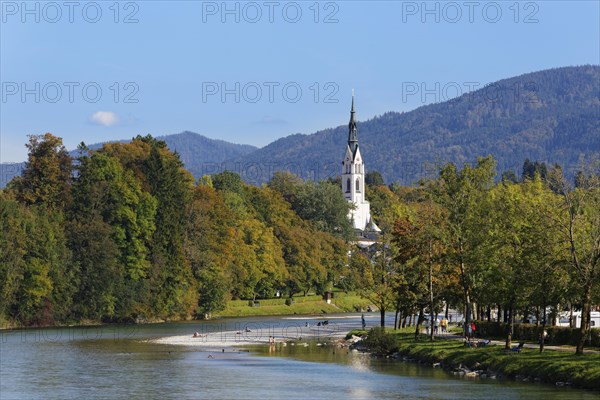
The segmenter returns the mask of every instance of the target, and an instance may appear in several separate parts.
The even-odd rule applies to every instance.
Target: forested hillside
[[[390,112],[358,123],[359,140],[368,171],[380,171],[387,183],[412,184],[424,177],[431,177],[443,162],[474,163],[478,156],[491,154],[496,159],[498,175],[507,170],[514,170],[518,176],[525,159],[544,161],[548,165],[561,164],[569,177],[585,162],[600,156],[600,65],[559,68],[530,73],[489,84],[483,88],[448,101],[424,106],[406,113]],[[240,173],[245,182],[256,184],[268,182],[276,170],[288,170],[307,179],[319,180],[338,176],[347,138],[347,115],[339,115],[340,127],[320,131],[310,135],[296,134],[279,139],[260,149],[247,145],[237,145],[188,132],[161,137],[172,151],[176,151],[187,169],[198,179],[203,175],[223,171],[227,169]],[[1,164],[0,188],[22,171],[25,164]],[[361,118],[361,100],[356,98],[357,114]],[[89,146],[98,149],[102,144]]]
[[[211,139],[197,133],[186,131],[186,132],[158,137],[157,139],[164,141],[172,152],[177,152],[181,160],[189,171],[197,178],[207,173],[213,173],[222,170],[221,165],[224,161],[247,154],[257,149],[255,146],[234,144],[220,140]],[[12,178],[21,174],[25,168],[25,162],[20,163],[4,163],[0,164],[0,188],[5,187]],[[87,142],[88,147],[95,150],[99,149],[105,144],[101,143],[88,144]],[[73,148],[70,152],[71,156],[77,157],[78,151]],[[123,140],[118,143],[126,143],[128,140]]]
[[[545,70],[495,82],[481,89],[446,102],[428,105],[406,113],[390,112],[358,124],[359,141],[367,169],[381,172],[386,182],[415,183],[420,177],[431,176],[443,162],[473,163],[478,156],[490,154],[496,159],[498,173],[513,168],[519,175],[524,159],[545,161],[549,165],[556,163],[563,165],[568,175],[581,166],[581,160],[600,155],[600,66],[582,66]],[[311,179],[317,170],[319,179],[338,175],[347,139],[347,124],[333,129],[327,129],[311,135],[293,135],[278,140],[256,151],[234,160],[246,167],[244,179],[259,184],[269,179],[269,165],[289,169]],[[356,100],[357,116],[361,117],[361,101],[359,96]],[[340,115],[340,123],[345,123],[349,115]],[[262,167],[260,175],[256,173],[257,166]]]
[[[344,240],[350,231],[348,205],[340,191],[333,184],[293,181],[279,188],[294,187],[294,203],[287,202],[278,190],[245,185],[237,174],[226,172],[204,178],[199,185],[166,143],[148,136],[139,136],[127,143],[110,143],[95,151],[83,149],[75,161],[56,136],[31,136],[29,144],[29,160],[23,176],[13,179],[6,190],[0,190],[0,320],[27,325],[40,325],[81,321],[123,321],[183,318],[208,315],[223,308],[229,299],[250,299],[272,297],[278,291],[286,295],[323,290],[344,274],[346,251]],[[320,209],[314,207],[313,200],[319,200]]]
[[[445,304],[464,310],[466,318],[490,319],[492,309],[509,324],[514,324],[515,315],[535,315],[538,321],[554,320],[565,308],[585,310],[580,331],[568,341],[577,343],[580,354],[590,333],[589,310],[600,302],[600,171],[598,162],[588,164],[568,180],[560,166],[525,162],[521,179],[505,173],[497,182],[493,156],[479,157],[474,166],[443,165],[421,187],[386,186],[378,173],[370,173],[365,180],[374,220],[384,233],[372,247],[358,246],[347,215],[350,207],[336,181],[305,181],[289,173],[276,172],[268,184],[260,187],[245,184],[238,174],[227,171],[205,176],[197,182],[164,142],[148,136],[134,138],[131,142],[106,144],[96,151],[83,148],[75,161],[65,149],[60,138],[47,134],[30,138],[28,164],[22,177],[15,178],[0,194],[0,323],[30,325],[60,324],[87,321],[139,321],[206,317],[226,307],[230,299],[256,300],[281,295],[288,297],[331,290],[357,291],[379,309],[383,321],[386,311],[395,310],[398,316],[437,314]]]

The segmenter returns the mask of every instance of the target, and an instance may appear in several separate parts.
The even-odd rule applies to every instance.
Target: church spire
[[[354,99],[354,90],[352,94],[352,98],[351,115],[349,125],[349,129],[348,144],[353,154],[355,153],[357,146],[358,148],[357,126],[355,118]]]

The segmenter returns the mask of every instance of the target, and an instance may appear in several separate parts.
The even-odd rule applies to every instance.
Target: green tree
[[[329,181],[322,181],[318,183],[311,181],[305,181],[289,172],[277,172],[268,184],[270,188],[281,194],[285,200],[289,202],[293,210],[303,219],[310,221],[318,230],[330,233],[347,241],[353,238],[353,229],[348,218],[348,214],[350,205],[341,192],[339,186]]]
[[[459,270],[463,293],[465,324],[469,324],[474,310],[471,297],[471,293],[481,281],[478,268],[484,262],[478,257],[482,254],[477,251],[479,243],[485,239],[479,227],[478,210],[478,205],[484,201],[488,191],[492,186],[495,173],[495,163],[492,156],[478,159],[476,165],[472,167],[466,164],[460,172],[452,163],[442,166],[438,180],[427,182],[428,189],[431,193],[435,202],[445,208],[448,216],[447,221],[448,244],[451,248],[448,253],[449,261],[455,263]]]
[[[420,277],[427,276],[426,292],[414,292],[414,299],[426,298],[430,311],[431,322],[437,317],[442,287],[445,282],[444,276],[449,273],[443,269],[445,250],[444,236],[446,215],[442,209],[431,201],[414,204],[409,215],[403,219],[397,220],[394,228],[392,242],[395,247],[396,261],[415,269]],[[434,341],[434,332],[431,328],[430,339]],[[412,285],[413,288],[419,288],[423,289],[423,285]],[[409,281],[403,276],[402,284]]]
[[[573,278],[580,288],[579,294],[582,307],[582,314],[580,330],[580,338],[577,345],[576,354],[583,354],[583,349],[590,332],[590,321],[593,293],[593,289],[599,287],[600,275],[600,174],[593,170],[584,175],[584,179],[580,178],[579,187],[573,188],[564,177],[560,169],[554,168],[549,175],[553,186],[562,198],[562,203],[560,209],[566,223],[563,227],[564,238],[568,245],[570,257],[570,268],[573,274]]]
[[[115,317],[126,318],[148,313],[146,277],[148,278],[150,266],[148,246],[155,228],[155,219],[157,203],[156,199],[142,190],[141,182],[130,171],[126,171],[117,159],[102,152],[96,152],[91,157],[82,159],[78,177],[73,189],[74,202],[71,212],[73,222],[73,234],[84,228],[78,225],[91,223],[90,236],[103,234],[108,229],[100,220],[111,227],[111,238],[118,250],[117,262],[118,272],[115,277]],[[95,244],[90,239],[80,247],[73,247],[76,259],[81,261],[87,258],[87,254],[94,252]],[[97,258],[104,260],[101,265],[92,265],[84,270],[94,275],[98,273],[89,269],[106,267],[110,268],[112,264],[110,259],[111,249],[109,245]],[[110,303],[111,289],[107,288],[108,303]],[[82,283],[90,281],[89,277],[82,277]],[[99,294],[106,291],[102,288],[98,288]],[[112,310],[112,306],[104,309]]]
[[[395,260],[390,245],[390,240],[383,236],[381,241],[370,246],[365,254],[369,258],[368,268],[365,269],[363,280],[363,285],[360,291],[362,295],[370,300],[379,309],[380,315],[380,326],[385,328],[385,312],[394,307],[394,303],[396,288],[396,281],[398,277]]]
[[[72,160],[62,143],[62,139],[47,133],[43,135],[29,135],[29,142],[26,146],[28,150],[28,159],[22,176],[16,177],[10,182],[9,188],[17,192],[17,199],[29,205],[36,204],[44,204],[50,209],[63,210],[70,202],[70,188],[72,177]]]
[[[224,171],[224,172],[213,175],[211,177],[214,188],[221,191],[229,191],[234,193],[238,193],[242,192],[243,182],[239,174],[229,171]]]
[[[150,281],[153,293],[155,313],[164,318],[175,316],[185,317],[191,314],[197,302],[196,295],[195,281],[189,264],[184,255],[183,245],[185,229],[186,209],[190,201],[193,182],[193,177],[183,169],[183,165],[178,156],[168,151],[165,142],[147,138],[146,142],[151,146],[149,155],[142,163],[141,169],[145,176],[150,193],[157,201],[157,208],[155,220],[155,229],[150,244],[152,265]]]
[[[377,171],[370,171],[365,174],[365,184],[372,187],[385,185],[385,182],[381,174]]]
[[[12,195],[0,190],[0,229],[2,233],[0,236],[0,316],[3,319],[7,317],[15,317],[13,308],[17,305],[17,295],[24,277],[24,272],[26,268],[25,257],[27,250],[27,242],[26,229],[30,218],[24,206],[16,201]]]
[[[184,247],[184,253],[197,282],[198,298],[198,314],[207,320],[213,313],[223,309],[229,296],[231,281],[225,268],[233,250],[231,238],[232,232],[229,226],[232,222],[232,217],[225,205],[223,197],[214,189],[208,186],[197,186],[193,192],[191,203],[187,208]]]
[[[123,272],[118,265],[119,249],[114,239],[114,230],[111,225],[104,221],[99,210],[88,216],[77,215],[70,222],[67,229],[69,241],[69,247],[73,249],[73,261],[78,268],[78,285],[74,298],[74,316],[81,319],[100,320],[106,319],[110,320],[116,317],[118,300],[117,286],[125,279]]]
[[[66,320],[70,315],[72,294],[71,287],[74,278],[74,271],[70,262],[70,257],[63,232],[63,222],[61,213],[49,211],[45,206],[25,206],[16,202],[11,195],[2,193],[0,197],[0,225],[4,231],[0,243],[0,271],[2,300],[0,312],[12,319],[28,325],[44,325]]]

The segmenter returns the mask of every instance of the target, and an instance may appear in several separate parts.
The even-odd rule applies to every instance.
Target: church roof
[[[348,144],[351,150],[354,156],[358,147],[357,125],[355,117],[354,100],[354,94],[352,97],[351,115],[349,125]]]

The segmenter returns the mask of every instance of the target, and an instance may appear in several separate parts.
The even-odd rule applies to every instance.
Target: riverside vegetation
[[[367,336],[363,341],[365,347],[374,354],[380,356],[394,356],[442,367],[461,375],[487,377],[503,377],[527,381],[551,383],[560,386],[570,385],[582,388],[600,390],[600,354],[586,354],[579,356],[567,351],[549,350],[541,353],[535,349],[524,348],[518,353],[505,349],[501,346],[490,345],[477,348],[465,347],[462,341],[438,337],[436,341],[416,340],[413,332],[408,329],[392,332],[382,331],[380,327],[368,331],[353,331],[348,334]]]
[[[417,315],[417,323],[448,306],[463,310],[466,319],[502,320],[507,339],[514,334],[518,316],[535,318],[540,333],[555,321],[561,309],[584,309],[576,350],[581,353],[590,335],[589,310],[600,301],[600,191],[598,165],[592,162],[575,171],[575,182],[565,179],[560,166],[526,161],[520,178],[509,171],[495,182],[495,161],[490,155],[462,168],[448,162],[441,167],[438,176],[411,187],[385,184],[380,174],[373,172],[366,174],[367,194],[375,221],[384,231],[378,243],[365,250],[353,244],[354,233],[347,218],[349,205],[340,189],[339,178],[318,182],[304,181],[288,172],[276,172],[268,184],[258,187],[244,184],[239,175],[227,171],[195,180],[165,143],[150,136],[138,136],[128,143],[111,143],[91,152],[82,142],[77,157],[70,156],[59,137],[48,134],[30,137],[28,161],[23,176],[14,178],[0,194],[0,320],[6,325],[33,326],[91,321],[100,322],[167,320],[261,313],[314,312],[314,305],[324,311],[359,309],[371,304],[381,312],[382,322],[386,311],[396,311],[396,325],[403,325],[409,315]],[[314,292],[318,297],[328,290],[338,291],[332,307],[320,301],[307,308],[299,298]],[[264,307],[249,307],[259,300]]]

